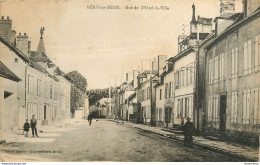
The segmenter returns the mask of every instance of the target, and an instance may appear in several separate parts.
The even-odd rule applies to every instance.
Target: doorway
[[[47,116],[47,107],[48,106],[44,105],[44,120],[46,120]]]
[[[226,94],[222,94],[220,97],[220,125],[219,127],[221,132],[225,132],[226,130],[226,107],[227,99]]]

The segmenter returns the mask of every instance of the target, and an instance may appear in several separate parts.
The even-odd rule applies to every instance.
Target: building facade
[[[259,75],[260,53],[259,55],[260,32],[259,28],[260,20],[260,12],[259,8],[260,4],[258,1],[244,1],[244,13],[238,15],[236,20],[221,33],[215,35],[215,39],[206,46],[206,69],[205,94],[205,108],[207,111],[206,126],[205,124],[206,130],[213,130],[234,135],[233,133],[240,133],[239,136],[246,135],[253,135],[259,133],[260,116],[259,101],[259,92],[260,84],[258,80]],[[248,11],[248,5],[255,9]]]
[[[18,110],[16,114],[18,116],[16,121],[18,126],[18,128],[22,128],[24,123],[26,119],[30,119],[34,115],[35,115],[39,123],[44,125],[47,124],[51,124],[64,118],[69,108],[69,104],[70,100],[68,90],[70,93],[68,82],[60,74],[58,79],[53,71],[56,66],[50,62],[50,60],[43,61],[35,60],[33,55],[38,54],[45,54],[44,58],[47,59],[42,36],[40,39],[37,52],[32,53],[30,50],[31,46],[26,33],[25,32],[23,36],[20,32],[16,37],[16,32],[12,28],[12,22],[8,16],[5,20],[3,16],[0,21],[0,55],[1,60],[14,74],[18,76],[21,80],[18,84],[17,98],[18,98],[17,108]],[[66,90],[66,93],[63,93],[62,90]]]

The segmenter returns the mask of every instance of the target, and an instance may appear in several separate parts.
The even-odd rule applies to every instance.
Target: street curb
[[[201,148],[211,151],[225,155],[232,157],[234,157],[236,159],[247,162],[256,162],[259,160],[256,160],[246,157],[242,155],[238,155],[225,150],[210,146],[198,143],[199,142],[194,142],[194,145],[200,148]],[[181,143],[182,143],[183,140],[179,138],[166,135],[167,134],[163,134],[152,131],[137,127],[127,124],[125,125],[127,125],[137,129],[156,134],[160,136],[166,137],[167,138],[172,139]]]

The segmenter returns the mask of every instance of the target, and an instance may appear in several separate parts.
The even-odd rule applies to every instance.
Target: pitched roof
[[[135,92],[129,96],[128,99],[129,102],[133,100],[136,96],[136,92]],[[125,103],[127,103],[127,97],[125,100]]]
[[[173,62],[174,62],[187,55],[191,52],[194,52],[195,51],[194,47],[190,46],[192,47],[190,47],[179,53],[175,56],[174,57],[170,57],[168,60],[168,61]]]
[[[215,23],[217,19],[221,19],[234,20],[239,16],[240,16],[241,13],[222,13],[222,14],[214,19],[214,21]]]
[[[22,80],[17,76],[8,68],[0,61],[0,76],[5,78],[18,82]]]
[[[245,24],[259,17],[260,15],[260,6],[254,13],[249,16],[245,18],[243,18],[243,14],[241,13],[237,13],[238,15],[236,18],[236,19],[233,24],[232,24],[228,27],[220,34],[216,37],[210,42],[206,45],[205,49],[209,49],[213,44],[217,42],[223,38],[227,37],[225,36],[227,35],[231,32],[237,30],[237,29],[242,27]]]
[[[198,16],[197,24],[198,23],[199,24],[208,25],[212,25],[212,18],[207,18]]]
[[[44,73],[47,73],[49,77],[50,77],[57,81],[59,79],[55,78],[57,79],[53,78],[56,76],[51,76],[49,72],[43,68],[33,60],[28,57],[20,50],[10,43],[5,41],[4,39],[0,37],[0,42],[1,42],[5,45],[19,57],[23,60],[28,63],[28,65]]]

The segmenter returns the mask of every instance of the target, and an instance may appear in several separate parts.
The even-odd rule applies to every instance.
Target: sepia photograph
[[[0,165],[21,165],[43,163],[57,164],[70,162],[75,164],[105,162],[110,164],[118,162],[125,163],[133,162],[138,164],[155,162],[177,164],[226,163],[230,164],[258,165],[259,159],[260,109],[260,0],[57,0],[0,0]]]

